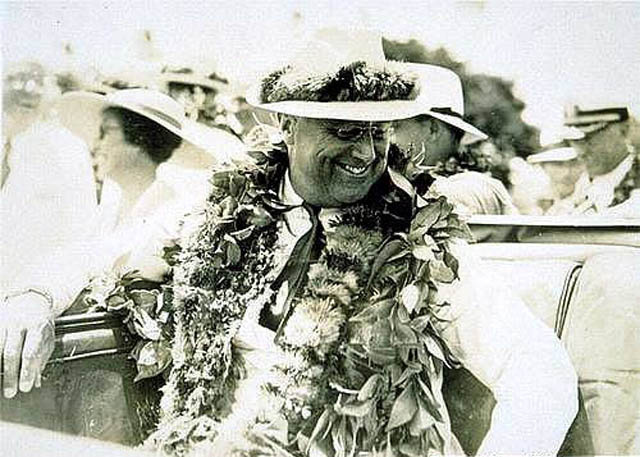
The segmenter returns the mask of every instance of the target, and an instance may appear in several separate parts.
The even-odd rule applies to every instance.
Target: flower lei
[[[437,301],[438,284],[456,280],[458,264],[450,249],[451,241],[471,236],[444,197],[422,200],[406,194],[408,182],[393,174],[383,189],[375,189],[370,200],[348,208],[333,222],[320,258],[309,270],[305,284],[293,301],[294,310],[278,342],[285,362],[275,366],[275,375],[263,388],[274,399],[272,411],[286,419],[289,434],[275,438],[260,427],[275,417],[255,417],[232,448],[236,455],[354,455],[359,450],[409,456],[426,454],[431,450],[443,453],[449,430],[440,390],[443,365],[454,361],[435,330],[439,309],[448,305]],[[199,217],[188,222],[192,229],[181,242],[182,250],[174,275],[174,306],[176,329],[172,352],[175,363],[164,391],[161,426],[149,441],[167,453],[181,455],[197,447],[218,449],[214,441],[221,434],[234,402],[234,389],[244,372],[243,359],[232,343],[246,312],[255,314],[273,301],[275,294],[270,288],[278,226],[288,208],[278,202],[277,187],[286,169],[286,152],[276,149],[253,152],[256,163],[214,173],[210,198]]]

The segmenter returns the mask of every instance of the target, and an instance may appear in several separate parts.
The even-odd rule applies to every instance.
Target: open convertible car
[[[158,404],[164,379],[161,375],[136,381],[136,365],[130,354],[137,340],[120,317],[109,312],[77,314],[68,313],[56,320],[56,348],[44,374],[42,387],[28,394],[19,394],[11,400],[0,399],[0,431],[0,435],[10,433],[15,428],[20,431],[22,425],[130,445],[140,444],[153,429],[158,417]],[[468,220],[478,242],[471,248],[518,293],[537,316],[562,337],[567,312],[571,308],[573,295],[580,282],[582,263],[596,254],[629,251],[640,252],[640,220],[607,220],[595,218],[583,219],[556,217],[509,216],[475,216]],[[475,454],[489,426],[494,400],[489,390],[463,368],[446,372],[445,393],[454,431],[467,454]],[[587,455],[592,453],[592,442],[583,405],[565,440],[560,455]],[[43,432],[45,438],[50,439],[50,432]]]

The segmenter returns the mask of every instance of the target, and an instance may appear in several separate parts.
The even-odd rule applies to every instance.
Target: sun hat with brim
[[[167,95],[153,90],[145,89],[124,89],[104,95],[83,91],[69,92],[60,97],[54,108],[61,123],[83,139],[91,146],[98,137],[103,111],[110,107],[120,107],[136,113],[149,119],[173,133],[205,152],[215,154],[223,158],[228,154],[234,154],[244,149],[241,141],[232,135],[219,129],[212,128],[187,118],[183,106]]]
[[[458,75],[449,69],[435,65],[412,63],[403,63],[407,70],[418,75],[420,84],[419,94],[415,101],[422,108],[418,114],[431,116],[457,128],[465,132],[462,143],[468,144],[489,139],[485,133],[464,120],[464,101],[462,84]]]
[[[419,86],[417,75],[406,71],[400,62],[387,61],[384,56],[381,35],[375,31],[358,29],[322,29],[315,32],[310,39],[306,40],[288,65],[268,75],[249,89],[246,95],[247,102],[256,108],[273,112],[308,118],[382,122],[410,118],[420,113],[420,105],[416,102]]]
[[[570,161],[576,159],[578,155],[575,149],[571,147],[560,147],[527,156],[527,162],[531,164],[536,164],[552,162],[565,162]]]
[[[453,71],[434,65],[405,63],[385,60],[381,35],[375,31],[355,29],[321,29],[314,34],[294,57],[291,64],[269,75],[249,90],[246,100],[255,107],[269,111],[302,117],[362,121],[392,121],[412,118],[422,114],[432,116],[467,133],[462,142],[466,144],[489,138],[485,134],[464,120],[464,108],[462,86],[459,78]]]

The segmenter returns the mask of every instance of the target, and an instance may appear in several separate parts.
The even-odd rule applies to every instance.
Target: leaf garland
[[[263,388],[279,401],[279,414],[285,417],[289,435],[276,439],[262,431],[259,417],[233,448],[235,455],[320,455],[351,456],[362,450],[398,455],[427,455],[430,450],[442,452],[448,437],[448,424],[440,390],[443,365],[454,362],[432,325],[445,303],[436,303],[438,284],[454,282],[459,264],[450,251],[450,242],[470,234],[444,197],[419,202],[383,179],[368,201],[348,208],[332,222],[320,260],[310,268],[303,288],[293,302],[294,309],[278,343],[287,362],[275,367],[276,376]],[[174,275],[174,308],[176,331],[172,351],[174,366],[164,391],[161,426],[148,443],[168,454],[183,455],[196,448],[215,450],[218,436],[234,406],[234,388],[243,376],[243,361],[231,343],[248,309],[259,310],[274,300],[269,286],[274,274],[274,249],[278,234],[278,223],[288,208],[279,201],[276,190],[286,170],[286,154],[277,150],[253,151],[254,163],[214,173],[210,198],[202,212],[186,222],[191,228],[182,240]]]
[[[437,284],[453,282],[457,277],[457,262],[449,250],[449,242],[467,232],[444,197],[430,200],[414,215],[408,232],[388,232],[383,229],[385,216],[380,211],[377,223],[372,221],[370,207],[357,206],[346,209],[331,225],[335,228],[327,236],[327,246],[319,262],[310,269],[307,286],[295,301],[296,308],[283,333],[282,346],[287,360],[297,360],[297,364],[279,367],[282,382],[267,386],[274,394],[287,400],[283,409],[289,428],[289,446],[297,445],[297,453],[310,455],[315,448],[330,456],[350,456],[361,450],[386,452],[390,455],[427,455],[431,449],[442,453],[449,436],[447,414],[440,390],[443,365],[454,362],[436,332],[432,322],[438,319],[438,309],[447,304],[435,302]]]

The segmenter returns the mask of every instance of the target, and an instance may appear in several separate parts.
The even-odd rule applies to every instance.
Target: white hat
[[[381,35],[375,31],[354,29],[343,30],[335,29],[323,29],[316,32],[285,68],[268,76],[249,89],[246,97],[249,104],[268,111],[310,118],[362,121],[390,121],[414,117],[424,110],[417,101],[418,78],[416,74],[408,74],[402,63],[387,61],[384,56]],[[320,92],[327,91],[329,87],[337,91],[338,101],[329,96],[327,100],[318,100]],[[277,91],[266,92],[275,87],[281,96],[275,99],[269,96]],[[334,87],[342,83],[351,85],[347,88]],[[355,74],[354,65],[365,74]],[[340,79],[341,75],[350,79],[348,83]],[[287,96],[297,91],[298,95]]]
[[[55,109],[62,124],[81,137],[90,145],[98,136],[103,110],[109,107],[121,107],[146,117],[192,144],[205,151],[217,154],[225,154],[224,148],[242,148],[242,142],[232,135],[219,129],[215,129],[191,120],[186,117],[183,106],[170,97],[157,91],[146,89],[125,89],[103,95],[82,91],[69,92],[63,95],[55,105]]]
[[[527,162],[531,164],[535,164],[551,162],[563,162],[570,161],[576,159],[578,155],[575,149],[571,147],[560,147],[527,156]]]
[[[429,115],[462,130],[468,134],[464,143],[487,139],[487,135],[463,120],[464,108],[462,86],[459,78],[453,71],[434,65],[396,62],[386,60],[383,52],[381,35],[375,31],[354,29],[343,30],[333,29],[323,29],[316,32],[295,57],[290,65],[282,70],[283,75],[278,82],[285,80],[285,84],[303,86],[306,94],[312,94],[335,75],[358,62],[364,62],[374,78],[381,74],[381,80],[386,81],[403,76],[415,86],[411,92],[397,99],[367,100],[366,94],[361,94],[363,99],[347,101],[312,101],[301,98],[269,102],[264,101],[264,89],[265,81],[252,87],[247,95],[247,101],[253,106],[270,111],[303,117],[360,121],[388,121],[406,119],[421,115]]]
[[[435,65],[411,63],[405,63],[404,66],[410,71],[418,74],[420,83],[420,92],[415,101],[420,105],[421,110],[418,114],[428,115],[460,129],[467,135],[462,144],[468,144],[478,141],[486,140],[489,136],[464,120],[464,102],[462,85],[459,76],[451,70]]]

